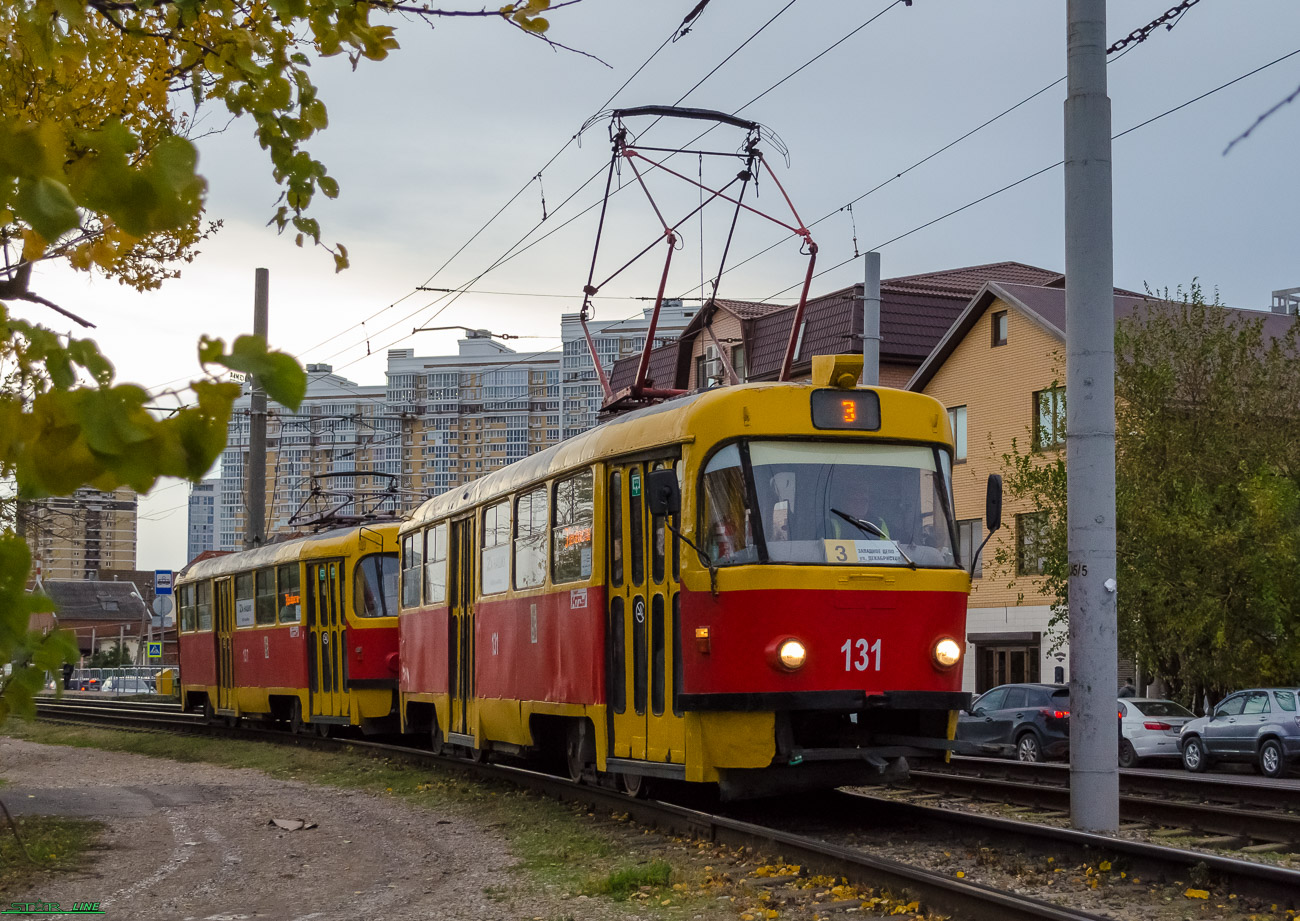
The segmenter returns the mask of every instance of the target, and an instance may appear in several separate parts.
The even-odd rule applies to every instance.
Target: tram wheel
[[[323,739],[329,738],[332,734],[334,727],[328,723],[319,722],[312,725],[317,737]]]
[[[468,750],[467,752],[469,760],[476,764],[485,764],[489,759],[490,753],[488,749],[480,747],[476,747]]]
[[[649,781],[644,775],[624,773],[617,774],[619,789],[625,794],[635,799],[643,799],[647,797],[649,792]]]
[[[446,748],[445,738],[440,726],[437,722],[437,718],[435,713],[430,738],[430,750],[435,755],[444,755]]]
[[[205,723],[212,725],[217,724],[218,718],[214,707],[209,697],[205,698],[202,709],[202,713]]]
[[[576,783],[582,783],[587,766],[586,752],[587,744],[585,728],[588,724],[584,721],[571,723],[568,730],[565,749],[567,773],[570,779]]]
[[[305,724],[302,717],[301,701],[295,697],[291,703],[289,719],[288,724],[290,732],[294,735],[302,735],[305,730]]]

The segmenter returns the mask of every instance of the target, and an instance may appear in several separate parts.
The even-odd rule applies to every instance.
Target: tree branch
[[[1292,93],[1259,116],[1251,126],[1229,143],[1222,153],[1226,155],[1238,142],[1243,141],[1262,123],[1281,108],[1295,100],[1300,94],[1300,86]]]
[[[0,283],[0,300],[7,298],[27,301],[41,304],[59,313],[86,328],[95,328],[95,324],[86,320],[31,291],[28,286],[32,270],[32,263],[24,260],[17,268],[12,277]]]

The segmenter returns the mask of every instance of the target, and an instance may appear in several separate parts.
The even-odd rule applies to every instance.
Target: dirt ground
[[[371,794],[272,779],[257,771],[175,762],[135,755],[0,738],[0,774],[7,782],[2,796],[16,815],[36,813],[94,817],[108,826],[82,871],[50,877],[39,892],[0,893],[0,901],[35,899],[57,902],[98,901],[108,917],[136,921],[246,921],[321,921],[463,919],[643,918],[634,905],[560,893],[532,891],[517,872],[501,834],[457,813],[418,808]],[[304,819],[317,827],[289,832],[271,824],[273,819]]]

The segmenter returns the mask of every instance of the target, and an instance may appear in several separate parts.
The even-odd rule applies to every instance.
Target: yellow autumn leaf
[[[1189,888],[1184,892],[1184,896],[1188,898],[1193,898],[1197,899],[1208,900],[1209,894],[1208,890],[1195,889]]]
[[[1111,871],[1112,865],[1110,861],[1103,861],[1099,865],[1099,869],[1103,872]]]
[[[955,874],[957,878],[965,878],[966,874],[965,875],[964,871],[958,870]]]

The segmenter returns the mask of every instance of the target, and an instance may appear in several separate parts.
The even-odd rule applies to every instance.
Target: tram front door
[[[310,709],[311,717],[344,718],[349,717],[346,690],[346,671],[343,563],[338,560],[308,563],[305,595],[308,636],[308,669]]]
[[[607,498],[607,525],[609,529],[607,626],[609,699],[613,737],[613,757],[684,764],[684,724],[676,705],[681,660],[679,604],[680,544],[662,517],[649,515],[644,498],[645,478],[650,471],[675,465],[675,457],[610,465]]]

